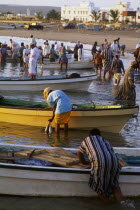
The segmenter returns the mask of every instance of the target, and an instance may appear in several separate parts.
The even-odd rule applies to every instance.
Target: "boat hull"
[[[82,129],[89,130],[94,127],[98,128],[102,131],[108,132],[119,133],[124,126],[127,122],[133,115],[138,113],[138,108],[137,106],[135,107],[128,108],[122,109],[110,109],[106,110],[102,109],[88,110],[83,110],[81,111],[75,110],[71,112],[71,118],[69,124],[69,128],[76,129]],[[46,127],[47,122],[52,116],[52,111],[50,111],[43,109],[29,109],[5,107],[0,107],[0,121],[3,122],[15,123],[23,125],[35,126]],[[52,126],[55,127],[54,122],[52,122]]]
[[[28,166],[13,164],[0,163],[0,194],[10,195],[31,196],[36,196],[59,197],[93,197],[98,195],[88,186],[88,182],[90,174],[90,169],[76,169],[68,168],[52,167],[32,166]],[[140,196],[140,167],[130,166],[132,167],[123,167],[121,173],[119,181],[122,192],[124,196]],[[131,149],[130,147],[127,153],[128,156]],[[118,147],[117,153],[119,149]],[[123,151],[123,149],[120,150]]]
[[[89,69],[93,69],[93,61],[84,61],[86,62],[78,61],[80,62],[76,61],[78,62],[69,62],[68,65],[68,70],[76,70]],[[55,62],[51,62],[53,63],[45,61],[44,62],[43,68],[46,69],[50,69],[48,70],[54,69],[58,69],[60,68],[60,64],[57,62],[57,63]],[[63,68],[65,68],[64,66]],[[64,65],[65,67],[65,64]]]
[[[53,88],[53,89],[66,90],[83,91],[87,91],[89,87],[89,86],[93,80],[94,79],[96,78],[96,75],[90,75],[92,76],[87,76],[78,78],[64,79],[46,79],[46,80],[42,78],[42,80],[22,80],[11,78],[11,80],[0,80],[0,90],[3,91],[1,90],[16,91],[14,90],[23,91],[43,91],[47,86]]]

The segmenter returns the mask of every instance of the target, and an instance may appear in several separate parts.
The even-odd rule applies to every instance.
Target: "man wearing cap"
[[[37,63],[39,54],[38,50],[33,43],[30,44],[31,52],[30,50],[29,65],[29,74],[32,78],[32,80],[35,80],[36,79],[37,69]]]
[[[68,123],[70,119],[70,116],[72,108],[71,102],[67,95],[62,91],[60,90],[53,90],[49,87],[45,89],[44,90],[44,94],[43,92],[44,97],[46,100],[50,105],[53,109],[53,115],[51,119],[48,120],[51,122],[52,122],[54,118],[55,122],[55,131],[58,135],[59,133],[61,123],[62,124],[64,124],[64,132],[67,133],[68,131]]]

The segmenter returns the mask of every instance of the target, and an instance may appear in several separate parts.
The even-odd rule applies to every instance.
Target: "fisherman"
[[[4,43],[1,45],[0,52],[0,63],[5,63],[6,62],[6,58],[8,54],[7,49],[6,45],[7,47],[6,43]]]
[[[83,44],[80,44],[78,51],[78,61],[80,61],[84,60],[84,55]]]
[[[98,69],[100,72],[99,71],[100,77],[101,78],[102,65],[102,61],[101,50],[98,51],[98,52],[94,54],[94,66],[95,68],[97,76],[98,74]]]
[[[126,47],[126,45],[122,44],[120,47],[120,52],[122,56],[124,56],[124,52]]]
[[[66,55],[66,49],[63,43],[61,43],[61,46],[59,50],[59,59],[60,67],[60,71],[62,71],[63,64],[65,64],[66,68],[66,72],[67,71],[68,63],[68,59]]]
[[[136,63],[136,67],[134,68],[138,69],[138,73],[140,70],[140,45],[137,45],[137,47],[134,53],[134,55]]]
[[[23,63],[23,52],[25,48],[23,41],[22,43],[21,41],[21,45],[19,49],[20,61],[20,63]]]
[[[111,68],[111,72],[112,70],[114,74],[114,80],[115,78],[114,85],[117,85],[118,86],[120,82],[121,79],[122,69],[124,74],[125,74],[124,66],[122,60],[119,59],[119,55],[116,55],[116,59],[112,62]]]
[[[30,44],[31,52],[30,50],[29,65],[29,75],[31,76],[32,80],[36,80],[37,70],[37,66],[38,56],[38,52],[39,54],[38,50],[33,43]]]
[[[105,49],[106,47],[107,45],[108,47],[108,43],[109,44],[107,39],[105,39],[104,44]]]
[[[128,101],[132,103],[130,104],[135,104],[136,95],[134,81],[134,73],[135,69],[134,68],[136,63],[134,62],[136,61],[132,61],[130,64],[130,67],[126,69],[122,84],[122,85],[116,98],[118,100],[128,100]]]
[[[117,42],[116,41],[115,39],[114,41],[111,45],[111,48],[113,52],[114,57],[115,59],[116,53],[120,52],[119,51],[119,46]]]
[[[93,57],[94,60],[94,54],[98,51],[97,48],[97,42],[94,42],[93,47],[92,45],[91,53]]]
[[[52,44],[51,47],[49,57],[50,62],[54,62],[57,58],[57,54],[54,48],[54,44]]]
[[[56,42],[58,41],[55,41],[54,46],[54,48],[57,54],[59,53],[60,47],[60,45]]]
[[[105,79],[106,73],[109,72],[110,72],[111,68],[112,61],[114,56],[113,57],[113,53],[112,50],[111,50],[109,45],[107,45],[105,50],[103,50],[101,54],[103,62],[104,72],[103,78]]]
[[[94,190],[98,195],[100,199],[106,203],[108,203],[110,198],[111,194],[114,194],[116,200],[120,203],[121,203],[122,199],[122,194],[119,185],[119,175],[121,167],[119,163],[118,159],[113,150],[112,146],[109,141],[103,139],[100,132],[97,128],[93,128],[89,133],[89,135],[81,144],[81,145],[78,150],[78,155],[79,159],[83,164],[87,164],[87,166],[90,162],[91,168],[91,173],[88,185],[89,184],[90,188]],[[89,160],[85,160],[84,153],[88,154],[87,155]]]
[[[44,57],[48,57],[50,53],[50,47],[49,42],[44,42],[43,51],[43,55]]]
[[[75,61],[78,61],[78,50],[80,45],[80,41],[78,41],[74,48],[74,57]]]
[[[16,63],[17,61],[17,60],[19,56],[19,47],[20,49],[19,45],[17,45],[14,41],[12,47],[11,53],[12,51],[12,58]]]
[[[53,110],[53,115],[51,119],[49,119],[49,122],[53,122],[51,121],[55,120],[55,131],[58,135],[60,130],[60,125],[63,124],[64,124],[64,131],[66,135],[68,132],[68,123],[70,119],[71,109],[72,111],[72,106],[70,100],[66,94],[63,91],[59,90],[53,90],[49,87],[45,89],[43,94],[45,99],[46,99],[47,103],[49,103]]]
[[[28,68],[29,60],[29,58],[30,50],[28,45],[26,45],[24,50],[23,51],[23,57],[24,67],[27,68]]]
[[[30,37],[30,45],[31,43],[34,44],[35,47],[37,45],[37,43],[34,37],[33,36],[32,34]]]

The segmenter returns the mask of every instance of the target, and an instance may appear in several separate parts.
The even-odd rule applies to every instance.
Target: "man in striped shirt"
[[[104,62],[103,61],[104,72],[103,77],[105,80],[106,73],[110,71],[111,70],[111,66],[113,58],[113,54],[112,50],[111,50],[109,45],[107,45],[105,50],[102,51],[101,55]]]
[[[113,150],[112,145],[106,140],[102,138],[100,132],[97,128],[93,128],[90,132],[88,137],[82,142],[80,148],[79,146],[78,154],[79,160],[84,164],[91,164],[91,173],[89,181],[89,185],[98,195],[101,200],[105,202],[108,202],[111,195],[113,193],[117,201],[120,202],[122,201],[122,194],[119,185],[119,176],[120,170],[121,168],[117,157]],[[89,161],[86,160],[83,154],[85,153],[88,155]]]

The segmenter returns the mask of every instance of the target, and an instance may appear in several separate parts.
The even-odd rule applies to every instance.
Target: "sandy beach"
[[[0,36],[11,36],[11,38],[15,36],[18,37],[25,37],[29,38],[32,33],[35,38],[43,39],[46,40],[46,39],[50,40],[67,41],[76,42],[79,40],[84,44],[92,44],[96,41],[97,41],[99,46],[100,45],[104,42],[105,37],[106,38],[108,39],[108,42],[112,43],[114,39],[120,37],[120,44],[125,44],[126,46],[126,51],[134,51],[137,43],[140,43],[140,33],[137,32],[133,30],[117,31],[101,31],[97,32],[90,30],[83,30],[79,31],[76,29],[61,29],[59,32],[57,28],[52,28],[50,29],[38,30],[15,29],[1,29],[0,32]]]

